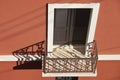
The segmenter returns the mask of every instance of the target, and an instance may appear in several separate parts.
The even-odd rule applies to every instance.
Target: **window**
[[[83,46],[84,48],[84,52],[86,47],[85,48],[86,43],[91,42],[93,41],[95,32],[97,19],[99,8],[99,3],[92,3],[90,4],[48,4],[48,21],[47,44],[47,48],[48,46],[47,50],[48,52],[52,52],[53,50],[53,48],[57,47],[64,44],[67,45],[71,45],[77,48],[77,46]]]

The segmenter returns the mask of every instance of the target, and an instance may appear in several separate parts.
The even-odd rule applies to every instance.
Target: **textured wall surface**
[[[45,40],[46,30],[46,5],[49,3],[96,3],[96,2],[100,3],[100,9],[98,18],[96,31],[95,36],[95,40],[97,40],[99,54],[120,54],[120,48],[119,43],[120,45],[120,36],[119,38],[120,30],[120,15],[119,17],[120,11],[120,1],[118,0],[111,1],[109,0],[0,0],[0,55],[12,54],[10,52],[20,48],[21,48],[39,41]]]

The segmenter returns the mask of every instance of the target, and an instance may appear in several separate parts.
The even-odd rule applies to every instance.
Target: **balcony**
[[[40,42],[36,43],[32,45],[25,47],[15,51],[13,51],[13,55],[18,59],[16,63],[17,64],[15,68],[15,70],[18,66],[18,68],[22,65],[27,63],[25,62],[35,61],[39,61],[41,62],[42,60],[42,64],[39,66],[42,66],[43,75],[44,77],[53,76],[55,77],[60,76],[86,76],[84,75],[92,76],[96,76],[96,69],[98,57],[96,41],[91,42],[86,45],[87,47],[86,46],[86,51],[84,55],[80,53],[83,53],[76,50],[73,48],[69,47],[65,45],[66,46],[62,46],[58,48],[57,48],[51,53],[46,54],[45,51],[44,46],[45,48],[45,42],[43,41]],[[62,54],[63,53],[65,54]]]
[[[44,56],[43,63],[43,67],[44,77],[45,75],[48,76],[46,75],[52,73],[54,74],[51,75],[56,75],[53,73],[61,74],[62,73],[70,74],[69,73],[77,74],[75,73],[81,74],[79,73],[85,74],[90,73],[95,74],[97,62],[98,58],[97,49],[96,41],[94,41],[89,43],[88,42],[86,51],[85,55],[82,55],[81,52],[78,51],[72,48],[70,48],[63,46],[56,49],[58,50],[55,50],[51,53],[47,53],[49,54],[48,56]],[[63,74],[62,76],[64,76]]]

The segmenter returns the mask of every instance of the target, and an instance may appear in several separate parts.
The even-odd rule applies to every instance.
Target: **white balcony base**
[[[91,72],[83,72],[79,73],[81,72],[71,73],[43,73],[42,71],[42,77],[70,77],[68,76],[75,77],[96,77],[97,75],[97,71],[96,69],[95,73]]]

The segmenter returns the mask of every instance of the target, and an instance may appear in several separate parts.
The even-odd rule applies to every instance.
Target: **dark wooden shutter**
[[[54,22],[55,20],[54,25],[54,44],[62,44],[67,43],[68,38],[67,37],[68,33],[67,32],[68,28],[67,30],[67,18],[68,10],[66,9],[55,9],[55,15]]]
[[[72,43],[75,44],[85,44],[86,42],[86,40],[88,29],[90,18],[91,9],[76,9],[75,11],[76,15],[75,13],[75,19],[73,31],[73,36]]]

